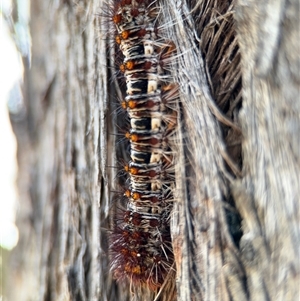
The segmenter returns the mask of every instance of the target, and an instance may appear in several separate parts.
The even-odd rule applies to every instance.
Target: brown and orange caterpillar
[[[123,75],[126,83],[126,91],[120,105],[127,113],[130,129],[125,135],[130,145],[130,160],[124,167],[127,177],[128,186],[121,201],[121,209],[117,212],[110,238],[111,269],[114,276],[119,281],[128,280],[133,287],[146,286],[152,290],[157,290],[162,286],[167,276],[174,267],[174,259],[171,240],[169,223],[174,197],[175,180],[174,169],[174,151],[171,143],[177,124],[177,112],[171,105],[178,96],[178,85],[173,83],[167,69],[168,63],[174,54],[176,49],[173,43],[164,39],[160,34],[157,23],[159,11],[156,1],[142,0],[122,0],[114,3],[111,12],[111,20],[116,28],[115,41],[123,56],[119,69]]]

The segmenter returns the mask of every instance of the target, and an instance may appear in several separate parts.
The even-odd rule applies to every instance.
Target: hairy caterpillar
[[[120,0],[113,5],[111,18],[116,30],[115,41],[122,53],[122,62],[119,66],[120,71],[124,76],[126,84],[126,91],[120,105],[127,113],[129,124],[129,130],[125,135],[130,145],[130,161],[123,166],[127,176],[124,197],[120,200],[121,205],[116,214],[110,241],[111,269],[115,278],[120,281],[128,280],[131,285],[137,287],[145,286],[155,291],[163,285],[166,277],[173,267],[173,254],[171,242],[169,220],[174,198],[174,152],[172,148],[172,137],[176,129],[177,112],[172,105],[178,96],[178,87],[171,80],[167,70],[169,61],[175,51],[175,45],[161,37],[157,26],[157,19],[159,11],[155,1],[141,0]]]
[[[230,109],[228,100],[236,97],[227,86],[232,84],[232,71],[227,74],[228,66],[236,73],[240,72],[237,64],[231,64],[231,58],[236,48],[232,48],[231,39],[227,39],[228,47],[224,47],[224,41],[219,39],[220,33],[224,32],[231,21],[224,17],[218,18],[219,11],[217,7],[230,5],[222,2],[201,3],[180,1],[163,2],[156,0],[152,3],[141,1],[143,5],[147,5],[147,11],[153,11],[151,23],[153,29],[150,39],[152,43],[158,49],[156,53],[161,55],[157,69],[157,81],[151,82],[160,84],[178,82],[180,86],[180,110],[181,114],[176,133],[178,140],[174,140],[176,149],[176,164],[171,163],[167,168],[167,175],[171,176],[175,164],[176,171],[176,202],[173,202],[172,217],[172,243],[177,269],[177,283],[179,299],[186,297],[185,292],[189,291],[192,296],[203,289],[195,286],[198,280],[191,280],[199,275],[203,275],[203,266],[207,265],[206,270],[209,271],[209,262],[201,255],[206,253],[206,249],[215,233],[206,236],[207,229],[218,229],[219,220],[224,214],[222,207],[218,207],[228,196],[227,170],[224,166],[224,144],[218,120],[226,121],[218,112],[207,81],[206,73],[209,67],[213,67],[223,72],[216,72],[216,80],[209,81],[213,88],[221,87],[222,93],[216,92],[217,102]],[[127,111],[129,121],[139,114],[137,109],[153,108],[154,113],[161,112],[161,98],[164,105],[170,106],[170,110],[164,111],[159,120],[172,120],[173,111],[171,98],[177,101],[178,95],[178,89],[170,86],[157,97],[136,102],[133,96],[124,92],[124,97],[119,96],[121,107]],[[128,197],[134,196],[131,192],[132,174],[136,173],[144,178],[143,183],[151,181],[147,176],[157,173],[157,169],[147,168],[136,168],[131,162],[131,154],[135,149],[128,151],[129,163],[123,148],[118,157],[118,161],[126,162],[124,167],[127,174],[127,181],[120,177],[124,191],[129,195],[120,201],[124,208],[116,212],[115,225],[126,225],[124,214],[127,208]],[[155,148],[156,144],[162,145],[161,149],[165,155],[174,155],[172,140],[167,136],[167,141],[159,140],[157,136],[147,137],[141,137],[132,132],[131,124],[126,135],[129,140],[128,144],[135,147],[135,143],[147,143],[142,147],[148,149]],[[122,61],[117,67],[124,76],[126,82],[126,71],[129,77],[133,65],[130,57],[123,57],[129,49],[122,47],[122,55],[117,55],[118,61]],[[121,277],[115,274],[117,279],[128,279],[132,285],[139,285],[141,277],[137,276],[134,282],[128,274],[123,273]],[[126,1],[111,5],[111,20],[117,13],[119,5],[125,5]],[[141,69],[150,70],[153,66],[145,60],[136,65]],[[164,39],[165,35],[176,44],[178,55],[174,56],[171,50],[171,43]],[[122,40],[122,31],[117,31],[116,46],[118,50]],[[203,61],[203,53],[211,55],[214,59]],[[115,235],[111,235],[111,246],[119,238]],[[202,26],[204,18],[208,18],[206,31]],[[165,53],[173,63],[168,66],[168,60],[163,57]],[[136,159],[143,162],[138,153],[133,153]],[[148,89],[148,82],[142,82],[143,89]],[[149,152],[146,156],[155,158],[155,153]],[[206,52],[208,45],[216,50]],[[227,231],[226,225],[221,227],[219,231]],[[203,32],[200,43],[197,34]],[[165,212],[171,211],[172,200],[169,206]],[[124,123],[116,124],[120,128],[124,128]],[[112,264],[116,256],[111,252]],[[130,216],[131,220],[135,222],[136,216]],[[171,149],[164,149],[165,142]],[[218,80],[224,81],[225,85],[220,85]],[[196,245],[191,245],[190,241],[196,241]],[[206,13],[199,13],[200,7]],[[140,46],[141,55],[145,49]],[[176,80],[172,80],[168,70]],[[238,81],[240,77],[236,76],[234,82]],[[142,300],[152,300],[143,296]],[[154,6],[161,7],[155,11]],[[193,283],[188,290],[189,282]],[[219,26],[220,21],[225,25]],[[211,29],[210,24],[216,25]],[[147,127],[143,125],[142,131]],[[131,6],[131,1],[126,3]],[[220,63],[215,63],[216,58]],[[151,124],[146,126],[151,129]],[[163,179],[158,182],[163,184]],[[224,54],[227,59],[223,60]],[[158,26],[155,19],[159,21]]]

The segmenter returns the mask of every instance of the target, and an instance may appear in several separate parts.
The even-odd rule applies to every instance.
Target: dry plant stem
[[[165,10],[171,15],[163,12],[165,20],[173,20],[175,26],[167,31],[176,42],[181,54],[178,59],[174,74],[180,84],[181,92],[181,102],[183,114],[182,134],[184,152],[190,163],[186,166],[186,160],[179,160],[177,185],[179,186],[177,207],[174,211],[173,237],[175,254],[178,272],[177,277],[179,300],[229,300],[231,293],[230,288],[235,290],[237,300],[245,300],[247,293],[244,289],[243,270],[236,248],[233,243],[228,229],[222,202],[228,193],[229,182],[233,179],[225,167],[223,154],[226,154],[225,146],[216,114],[212,114],[212,107],[216,113],[217,107],[210,93],[201,52],[195,42],[195,27],[186,3],[182,1],[177,2],[177,6]],[[235,271],[229,275],[228,270]],[[223,269],[226,264],[229,269]]]

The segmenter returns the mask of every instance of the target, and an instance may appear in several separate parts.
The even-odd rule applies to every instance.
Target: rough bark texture
[[[160,1],[162,32],[177,45],[178,57],[174,63],[174,76],[181,88],[181,120],[178,132],[178,144],[176,172],[176,200],[171,220],[173,241],[177,270],[176,283],[178,300],[186,301],[193,300],[296,300],[299,295],[300,269],[300,218],[299,205],[300,185],[299,181],[300,161],[300,72],[299,1],[268,1],[251,0],[234,3],[221,1],[165,1]],[[56,1],[50,2],[31,0],[32,67],[26,68],[23,88],[25,111],[21,116],[11,116],[18,142],[19,186],[20,197],[17,224],[20,231],[19,243],[10,256],[7,295],[9,300],[127,300],[132,298],[129,287],[116,284],[109,274],[107,248],[112,205],[111,192],[116,173],[110,166],[115,165],[114,152],[115,147],[113,111],[116,103],[109,40],[102,29],[109,25],[101,20],[101,12],[106,4],[101,1]],[[168,290],[161,295],[162,300],[172,299]],[[153,300],[146,293],[141,300]]]
[[[300,120],[300,63],[299,54],[300,44],[299,1],[276,1],[263,3],[258,1],[243,2],[239,1],[236,10],[236,15],[237,28],[242,60],[243,88],[243,107],[240,117],[243,135],[243,179],[239,182],[234,183],[233,188],[236,205],[243,219],[243,228],[244,234],[241,241],[240,248],[247,277],[247,285],[251,300],[297,300],[299,296],[300,271],[299,250],[300,219],[299,202],[300,183],[299,179],[300,161]]]

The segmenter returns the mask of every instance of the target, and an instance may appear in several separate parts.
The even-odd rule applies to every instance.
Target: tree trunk
[[[180,85],[180,109],[181,115],[176,144],[176,199],[171,217],[172,239],[175,258],[177,298],[173,298],[173,286],[164,289],[159,300],[254,300],[298,300],[300,278],[299,180],[300,162],[300,115],[299,0],[266,2],[254,0],[233,2],[218,0],[200,1],[186,0],[161,0],[159,23],[164,36],[176,44],[177,54],[172,70],[174,80]],[[32,66],[26,66],[23,89],[25,113],[11,117],[18,144],[18,157],[19,171],[18,184],[20,197],[17,223],[20,233],[19,243],[10,256],[7,295],[9,300],[133,300],[130,288],[114,281],[109,272],[108,240],[115,197],[117,171],[110,166],[116,166],[115,112],[116,94],[112,44],[114,37],[109,36],[111,28],[103,13],[107,4],[101,1],[43,1],[31,0]],[[139,300],[153,300],[154,296],[145,292]]]

